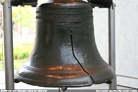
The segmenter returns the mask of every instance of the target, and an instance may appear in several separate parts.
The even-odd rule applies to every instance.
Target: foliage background
[[[27,60],[32,50],[33,45],[33,41],[23,40],[22,41],[18,41],[14,42],[13,50],[14,54],[14,68],[16,69],[20,67],[23,63],[24,62]],[[3,56],[4,58],[4,52],[3,54],[4,49],[3,46],[5,45],[1,44],[0,45],[0,70],[3,70],[4,68],[4,61],[3,63],[4,59]],[[3,43],[2,41],[1,43]]]
[[[17,6],[19,7],[14,7],[12,13],[12,15],[13,21],[22,27],[28,27],[32,29],[36,28],[35,27],[35,16],[36,16],[35,12],[35,8],[34,8],[30,6],[26,6],[22,7],[23,6]]]
[[[33,38],[29,39],[31,38],[22,38],[22,36],[18,36],[20,37],[13,35],[14,40],[12,41],[14,41],[13,45],[14,61],[14,69],[16,69],[20,67],[23,63],[24,62],[27,60],[32,50],[34,39],[35,38],[31,39]],[[13,21],[15,24],[16,22],[18,26],[21,31],[25,31],[21,29],[23,28],[21,27],[27,27],[32,29],[33,30],[34,30],[36,26],[34,25],[36,24],[35,21],[36,12],[35,14],[35,8],[34,8],[30,6],[26,6],[22,7],[23,6],[19,6],[17,7],[13,7],[12,10],[12,15]],[[3,37],[1,37],[0,40],[0,70],[4,70],[4,50]]]

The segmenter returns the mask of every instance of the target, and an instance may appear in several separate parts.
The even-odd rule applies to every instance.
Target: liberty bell
[[[113,70],[101,57],[97,49],[95,42],[94,33],[93,20],[92,11],[92,7],[90,3],[80,0],[49,0],[37,6],[36,15],[37,28],[35,42],[33,49],[29,58],[17,71],[15,75],[15,82],[19,82],[20,81],[29,84],[38,86],[49,87],[78,87],[89,86],[93,84],[106,83],[113,79],[114,75],[115,75]]]

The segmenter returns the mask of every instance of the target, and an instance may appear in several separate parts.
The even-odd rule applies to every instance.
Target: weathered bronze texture
[[[16,82],[20,81],[33,85],[49,87],[76,87],[89,86],[93,84],[94,83],[102,83],[107,82],[113,78],[114,76],[114,72],[112,68],[102,59],[98,51],[95,43],[94,34],[93,22],[92,9],[90,5],[86,2],[79,0],[56,0],[54,1],[48,1],[38,6],[37,9],[36,13],[37,29],[35,43],[33,49],[29,58],[18,70],[15,75],[15,80]]]

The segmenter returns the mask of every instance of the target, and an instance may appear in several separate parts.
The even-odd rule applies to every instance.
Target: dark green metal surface
[[[15,75],[15,80],[21,81],[32,85],[42,86],[49,87],[76,87],[89,86],[93,84],[94,83],[102,83],[106,82],[110,80],[114,77],[114,72],[113,70],[100,56],[95,43],[94,35],[93,22],[92,9],[90,5],[86,2],[84,2],[80,0],[67,0],[69,1],[61,0],[57,0],[55,1],[50,1],[42,4],[37,7],[37,12],[36,10],[37,16],[36,15],[37,26],[37,30],[35,42],[34,47],[31,54],[29,58],[18,70]]]

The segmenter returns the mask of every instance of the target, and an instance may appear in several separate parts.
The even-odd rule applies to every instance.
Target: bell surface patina
[[[93,22],[92,9],[92,8],[90,4],[81,0],[57,0],[53,1],[48,1],[38,6],[36,12],[36,17],[37,27],[35,42],[33,49],[29,58],[17,71],[15,75],[15,82],[20,81],[33,85],[48,87],[76,87],[89,86],[93,84],[109,82],[107,81],[111,80],[114,76],[114,72],[112,68],[102,59],[98,51],[95,43]]]

